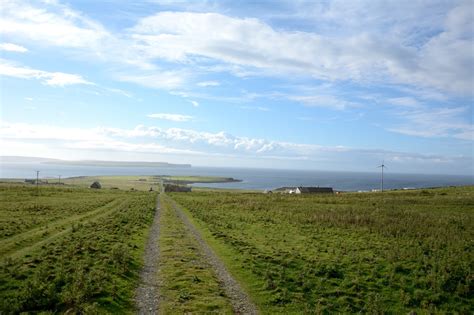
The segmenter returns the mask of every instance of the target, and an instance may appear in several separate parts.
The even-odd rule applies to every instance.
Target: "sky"
[[[378,1],[277,1],[188,1],[184,0],[114,1],[28,1],[2,0],[0,27],[0,154],[45,157],[75,160],[83,159],[137,161],[160,161],[210,166],[355,171],[373,172],[384,161],[389,172],[474,175],[473,116],[474,84],[474,1],[420,1],[416,0]]]

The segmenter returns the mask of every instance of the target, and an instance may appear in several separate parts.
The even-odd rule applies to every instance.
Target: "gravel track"
[[[160,219],[161,212],[160,207],[160,196],[158,196],[154,220],[149,234],[144,257],[144,266],[140,275],[140,283],[135,295],[135,302],[138,314],[157,314],[158,312],[159,301],[158,282],[157,278],[159,255],[159,249]]]
[[[207,243],[203,239],[200,232],[197,229],[189,220],[179,205],[171,198],[167,197],[170,201],[178,215],[199,244],[203,255],[213,268],[226,294],[229,298],[235,313],[238,314],[258,314],[257,308],[243,290],[239,284],[231,275],[227,270],[222,261],[217,256]]]

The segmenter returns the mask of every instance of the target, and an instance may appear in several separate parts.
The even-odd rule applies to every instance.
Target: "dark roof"
[[[297,188],[298,187],[293,186],[291,187],[281,187],[273,190],[276,191],[280,191],[291,190],[289,189],[293,190]]]
[[[304,193],[333,193],[333,189],[330,187],[298,187],[301,192]]]

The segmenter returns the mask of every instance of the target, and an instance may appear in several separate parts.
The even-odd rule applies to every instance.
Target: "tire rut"
[[[200,232],[197,229],[190,221],[180,206],[170,197],[166,197],[170,202],[180,218],[197,241],[205,258],[206,258],[215,271],[216,275],[230,300],[235,313],[238,314],[259,314],[258,310],[254,303],[253,303],[237,281],[231,275],[223,263],[217,256],[211,248],[202,237]]]
[[[123,205],[126,201],[122,199],[115,199],[107,204],[92,211],[63,220],[56,222],[44,229],[44,226],[36,228],[33,230],[28,231],[16,236],[22,236],[21,238],[9,239],[7,243],[1,244],[0,249],[2,252],[4,257],[18,258],[39,247],[50,243],[56,239],[71,231],[73,227],[65,227],[68,225],[77,222],[86,223],[103,217],[115,211],[119,206]],[[45,233],[49,233],[45,235],[47,236],[40,239],[32,241],[35,238],[40,236]],[[60,231],[50,234],[53,231],[57,230],[61,229]],[[19,242],[23,243],[22,245],[18,245]]]
[[[135,294],[135,302],[138,314],[158,314],[159,300],[158,284],[157,279],[159,255],[160,215],[161,217],[160,203],[160,195],[158,195],[155,214],[146,245],[144,259],[144,265],[140,275],[140,283]]]

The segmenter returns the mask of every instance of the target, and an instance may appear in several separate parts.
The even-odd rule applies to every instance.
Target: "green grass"
[[[15,185],[0,185],[0,228],[2,232],[0,240],[0,248],[5,249],[0,260],[0,313],[40,312],[107,313],[133,313],[133,295],[136,288],[144,250],[144,242],[153,217],[156,195],[152,193],[42,186],[38,197],[34,187]]]
[[[95,209],[104,206],[117,199],[118,194],[110,193],[99,193],[95,194],[87,190],[70,189],[63,187],[62,194],[57,194],[55,189],[41,186],[40,194],[37,197],[35,186],[27,185],[1,184],[0,188],[2,192],[0,199],[1,206],[0,210],[0,239],[11,237],[29,230],[33,228],[43,227],[50,222],[57,222],[61,220],[69,219],[71,215],[78,216],[83,214],[91,209]],[[74,198],[70,197],[74,194]]]
[[[59,185],[59,178],[48,178],[40,179],[40,187],[49,186],[60,186],[89,188],[94,181],[99,181],[103,189],[110,189],[133,190],[147,191],[151,188],[155,191],[159,191],[161,178],[157,176],[135,176],[131,175],[129,176],[111,175],[109,176],[83,176],[62,178]],[[0,179],[0,185],[27,185],[32,187],[36,186],[33,184],[26,184],[23,179]]]
[[[160,311],[164,314],[186,314],[195,313],[200,314],[207,313],[232,314],[232,309],[211,267],[201,254],[199,250],[199,245],[190,233],[166,198],[162,198],[161,210],[160,255],[159,278],[161,284],[159,290],[162,297],[160,304]]]
[[[114,188],[124,190],[134,190],[147,191],[151,188],[155,191],[160,191],[160,179],[154,176],[84,176],[82,177],[73,177],[64,179],[63,182],[67,185],[77,186],[84,187],[89,187],[95,181],[99,181],[103,189],[110,189]]]
[[[89,188],[94,181],[99,181],[103,189],[111,189],[130,190],[149,191],[151,187],[155,191],[160,191],[161,186],[161,182],[183,185],[198,183],[223,183],[236,181],[235,179],[223,177],[203,176],[189,176],[143,175],[138,176],[132,175],[123,176],[117,175],[112,175],[108,176],[84,176],[65,178],[61,178],[61,185],[59,185],[59,178],[41,179],[42,187],[47,186],[63,186]],[[29,185],[33,188],[34,184],[25,184],[23,179],[0,179],[0,185],[4,184],[4,188],[8,185]],[[207,188],[195,187],[193,189],[201,190]]]
[[[474,312],[473,254],[474,224],[474,187],[455,188],[377,193],[330,195],[279,195],[198,192],[185,194],[175,193],[171,196],[186,208],[211,245],[225,261],[230,271],[241,281],[263,313],[356,313],[406,313],[413,311],[420,313],[457,313],[468,314]]]
[[[116,188],[126,190],[132,190],[130,189],[147,191],[151,188],[156,191],[159,191],[161,180],[165,183],[191,184],[194,183],[218,183],[231,181],[231,179],[222,177],[189,176],[86,176],[82,177],[65,178],[63,182],[68,185],[73,185],[85,187],[89,187],[94,181],[99,181],[104,189]]]

